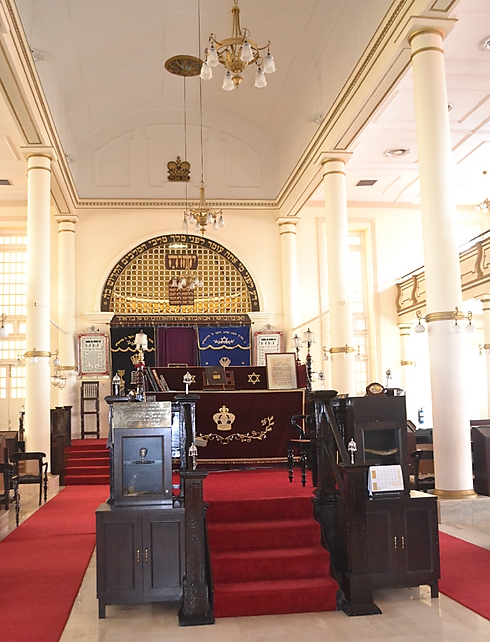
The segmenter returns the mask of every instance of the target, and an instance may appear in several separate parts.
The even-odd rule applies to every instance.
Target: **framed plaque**
[[[254,365],[258,365],[262,366],[266,365],[266,353],[282,353],[283,333],[279,331],[271,331],[263,330],[261,331],[254,332]]]
[[[109,374],[109,346],[108,335],[100,333],[92,333],[88,334],[78,334],[79,375],[84,376],[88,375],[93,376],[103,376]]]
[[[266,365],[268,388],[274,390],[297,389],[296,357],[294,353],[266,353]]]

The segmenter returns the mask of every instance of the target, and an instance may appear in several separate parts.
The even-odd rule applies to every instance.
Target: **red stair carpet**
[[[64,489],[0,542],[0,595],[4,598],[0,627],[0,638],[2,642],[58,642],[68,618],[95,545],[95,509],[108,498],[109,490],[108,486],[81,486]]]
[[[109,484],[109,451],[106,446],[106,439],[85,439],[83,440],[72,440],[72,446],[65,449],[65,456],[66,460],[65,467],[64,485],[94,485]]]
[[[490,551],[444,533],[439,532],[441,563],[441,579],[439,585],[440,591],[444,594],[487,619],[490,620],[490,593],[489,589],[490,567]]]
[[[298,480],[289,484],[286,469],[278,470],[210,473],[204,483],[204,495],[209,504],[207,515],[209,539],[214,585],[214,609],[216,617],[228,617],[326,611],[336,609],[336,593],[339,587],[329,574],[329,556],[320,543],[320,526],[313,518],[312,487],[303,488]]]

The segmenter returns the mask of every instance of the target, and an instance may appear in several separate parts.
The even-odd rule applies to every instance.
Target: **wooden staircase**
[[[106,446],[106,439],[84,439],[82,440],[72,440],[72,446],[65,449],[65,464],[64,485],[88,485],[109,484],[110,478],[109,450]]]

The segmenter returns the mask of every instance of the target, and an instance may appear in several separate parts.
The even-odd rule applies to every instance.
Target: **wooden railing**
[[[460,265],[461,285],[464,299],[474,298],[488,293],[490,286],[490,230],[471,240],[462,247],[459,256]],[[406,275],[396,284],[397,292],[396,304],[398,316],[413,319],[417,311],[423,309],[426,303],[426,288],[424,267],[421,267]]]
[[[338,600],[338,607],[349,615],[363,615],[381,613],[380,609],[373,601],[372,579],[368,572],[366,513],[367,487],[366,483],[368,466],[350,463],[349,456],[331,404],[331,399],[337,395],[336,391],[323,391],[310,392],[308,412],[315,418],[317,446],[318,485],[314,497],[315,517],[322,528],[322,544],[330,553],[331,574],[338,581],[340,589]]]

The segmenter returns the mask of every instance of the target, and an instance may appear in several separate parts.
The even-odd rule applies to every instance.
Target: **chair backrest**
[[[10,480],[13,473],[13,466],[10,464],[0,464],[0,498],[4,498],[10,490]]]
[[[11,460],[20,483],[23,477],[35,478],[36,476],[40,480],[42,476],[42,469],[45,464],[43,460],[47,455],[43,452],[16,452],[11,455]]]

